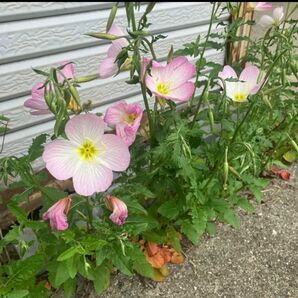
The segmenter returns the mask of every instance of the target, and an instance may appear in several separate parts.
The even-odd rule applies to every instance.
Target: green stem
[[[200,97],[199,101],[197,105],[196,111],[195,111],[193,120],[190,127],[191,127],[191,129],[193,128],[196,121],[197,116],[202,103],[204,98],[205,93],[208,91],[209,84],[209,80],[208,82],[205,86],[203,91]]]
[[[144,102],[147,115],[149,124],[150,141],[151,147],[152,149],[153,143],[153,139],[154,135],[153,126],[152,120],[151,113],[148,101],[146,92],[146,88],[144,84],[142,82],[141,84],[141,88]]]
[[[213,3],[213,4],[209,26],[207,34],[203,47],[200,57],[197,63],[196,64],[200,66],[206,49],[210,34],[213,22],[214,16],[219,6],[215,9],[216,5],[216,2]],[[199,70],[197,70],[195,81],[195,88],[197,85],[199,76],[201,71]],[[192,107],[193,101],[195,94],[195,90],[190,100],[189,101],[189,107]]]
[[[229,146],[233,143],[237,136],[240,129],[244,123],[248,116],[255,104],[255,101],[252,101],[245,115],[240,123],[237,127],[235,131],[231,140],[230,141],[228,146]]]

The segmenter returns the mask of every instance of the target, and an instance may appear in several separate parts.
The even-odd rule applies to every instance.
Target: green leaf
[[[141,250],[140,246],[134,243],[130,243],[127,247],[126,251],[128,256],[130,257],[133,263],[133,270],[134,270],[141,275],[147,277],[152,278],[154,274],[154,271],[152,267],[148,262],[144,254]]]
[[[124,274],[130,276],[132,276],[132,273],[128,267],[128,261],[127,257],[123,255],[121,249],[114,247],[115,248],[111,249],[109,256],[114,266],[118,269]]]
[[[66,260],[66,264],[69,276],[71,277],[69,278],[74,278],[76,275],[78,271],[78,268],[81,256],[77,254]]]
[[[64,291],[65,297],[68,298],[72,297],[75,291],[76,287],[76,279],[67,279],[69,280],[65,280],[67,281],[63,283],[62,287]]]
[[[58,256],[57,261],[63,261],[74,256],[78,251],[78,249],[75,245],[74,247],[71,247]]]
[[[216,233],[217,228],[216,224],[212,223],[213,222],[208,222],[206,228],[207,232],[211,235],[215,235]]]
[[[44,148],[42,145],[46,142],[47,134],[42,134],[33,139],[33,141],[28,151],[28,158],[30,162],[35,160],[41,156],[43,152]]]
[[[192,224],[188,221],[183,221],[181,224],[181,229],[182,233],[186,235],[189,240],[194,244],[197,244],[199,240],[199,234]]]
[[[29,293],[29,291],[28,290],[24,290],[18,289],[20,290],[14,290],[11,292],[7,294],[7,298],[22,298],[28,295]]]
[[[65,261],[58,263],[57,269],[53,285],[56,289],[58,287],[66,281],[70,277],[68,273],[68,270],[67,265]]]
[[[256,211],[255,210],[255,209],[247,199],[243,198],[242,198],[238,200],[237,205],[245,211],[249,213]]]
[[[103,264],[101,265],[96,267],[94,271],[95,273],[95,280],[94,278],[93,283],[96,293],[99,294],[103,292],[103,291],[107,289],[110,283],[110,271],[105,264]]]
[[[167,242],[178,252],[182,251],[181,250],[181,246],[179,238],[179,233],[171,226],[170,225],[167,229]]]
[[[239,228],[240,227],[240,223],[239,223],[238,219],[234,213],[231,209],[227,209],[223,215],[223,220],[227,223],[231,225],[235,228]]]
[[[104,248],[100,248],[96,250],[96,266],[100,266],[106,258],[108,256],[107,247],[102,247]]]
[[[162,215],[167,218],[172,219],[176,218],[179,213],[179,208],[178,210],[177,203],[173,200],[169,200],[164,203],[158,208],[158,212]]]
[[[24,260],[20,260],[13,262],[12,261],[9,265],[9,274],[8,279],[6,283],[6,287],[9,288],[19,288],[24,285],[24,283],[34,277],[41,269],[43,264],[44,256],[41,254],[36,254],[34,255],[29,257]]]
[[[7,205],[7,207],[9,210],[16,218],[19,223],[23,224],[27,222],[27,217],[26,213],[22,208],[18,207],[16,202],[12,201],[10,201]]]
[[[262,199],[262,193],[260,188],[255,185],[249,185],[249,188],[250,190],[254,195],[257,202],[260,203]]]

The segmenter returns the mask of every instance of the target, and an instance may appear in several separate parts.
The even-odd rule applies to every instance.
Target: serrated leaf
[[[176,218],[179,213],[179,209],[177,207],[177,203],[173,200],[168,200],[168,201],[164,203],[158,208],[158,212],[162,215],[167,218],[172,219]]]
[[[223,215],[223,220],[227,223],[231,225],[235,228],[239,228],[240,226],[239,220],[238,219],[234,213],[231,209],[227,209]]]
[[[43,144],[46,142],[47,134],[42,134],[33,139],[32,143],[28,151],[28,158],[30,162],[35,160],[41,156],[43,152],[44,148],[42,145]]]
[[[99,294],[103,292],[103,291],[107,289],[110,283],[110,271],[105,264],[103,264],[101,265],[96,267],[94,271],[95,273],[95,280],[94,278],[93,283],[96,293]]]
[[[238,200],[237,205],[245,211],[250,213],[255,211],[255,209],[247,199],[242,198]]]
[[[216,233],[217,228],[216,224],[212,223],[213,222],[208,222],[206,226],[206,228],[207,232],[211,235],[215,235]]]
[[[185,221],[181,223],[181,229],[182,233],[186,235],[189,240],[194,244],[197,244],[199,240],[199,234],[194,227],[190,222]]]

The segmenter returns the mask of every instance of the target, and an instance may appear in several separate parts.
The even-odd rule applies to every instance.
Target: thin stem
[[[200,66],[206,49],[210,34],[213,22],[214,16],[219,6],[215,9],[216,5],[216,2],[213,3],[213,4],[209,26],[207,34],[203,47],[200,57],[197,63],[196,64]],[[199,70],[197,70],[195,81],[195,88],[198,82],[199,76],[201,71]],[[192,95],[191,99],[189,101],[189,107],[192,107],[193,101],[195,95],[195,91]]]
[[[157,60],[157,57],[154,50],[152,43],[151,43],[145,38],[142,39],[147,43],[147,44],[150,50],[153,60]]]
[[[194,114],[194,117],[190,127],[191,127],[191,129],[193,128],[196,121],[197,116],[202,103],[204,98],[205,93],[208,91],[209,84],[209,80],[208,82],[205,86],[203,91],[200,97],[196,110]]]
[[[151,113],[148,101],[146,92],[146,88],[144,84],[142,82],[141,84],[141,88],[144,102],[147,115],[149,124],[149,128],[150,138],[151,148],[153,144],[153,138],[154,134],[153,129],[153,125],[152,120]]]
[[[231,140],[230,141],[228,146],[229,146],[233,143],[237,136],[240,129],[244,123],[246,119],[251,111],[255,104],[255,101],[252,101],[245,115],[240,123],[237,127],[235,131]]]

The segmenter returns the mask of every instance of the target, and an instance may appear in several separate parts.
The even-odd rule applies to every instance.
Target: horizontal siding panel
[[[96,107],[106,103],[118,100],[122,98],[124,93],[126,98],[127,97],[135,95],[139,90],[139,85],[128,85],[124,82],[129,78],[129,72],[124,72],[115,77],[102,80],[96,80],[84,84],[78,89],[83,102],[86,101],[91,100],[94,106]],[[52,117],[48,115],[38,116],[31,116],[30,114],[23,106],[24,101],[29,97],[27,96],[18,98],[11,101],[0,103],[0,111],[10,119],[9,126],[12,131],[20,129],[42,122],[46,121]],[[208,50],[205,54],[206,60],[222,63],[224,58],[223,53],[213,50]]]
[[[107,20],[109,14],[109,10],[103,10],[77,14],[75,18],[73,15],[67,15],[7,23],[0,24],[0,64],[36,57],[67,51],[73,49],[87,47],[105,43],[102,41],[98,41],[93,38],[83,35],[87,32],[104,30]],[[151,30],[160,31],[166,31],[175,30],[208,22],[209,20],[212,5],[207,2],[197,3],[193,2],[187,3],[158,3],[147,19],[152,23]],[[119,8],[115,22],[125,29],[126,23],[125,8]],[[143,5],[140,12],[136,13],[137,19],[141,16],[146,6]],[[198,17],[190,18],[191,15]]]
[[[94,2],[0,2],[0,22],[14,21],[17,20],[29,19],[54,15],[67,14],[78,12],[82,12],[86,11],[104,9],[110,8],[115,2],[102,2],[98,3]]]
[[[49,70],[51,66],[56,66],[63,61],[73,61],[75,64],[75,72],[78,77],[89,74],[94,74],[98,73],[99,64],[106,56],[107,50],[110,44],[83,49],[81,50],[69,51],[64,53],[52,55],[46,57],[25,60],[23,61],[0,65],[0,102],[6,100],[25,95],[30,95],[31,87],[36,83],[44,79],[33,72],[32,67],[47,71]],[[161,58],[165,58],[172,44],[175,50],[181,48],[184,44],[195,40],[197,35],[205,36],[208,29],[208,25],[204,25],[185,29],[163,33],[168,37],[157,41],[155,47],[157,56]],[[219,32],[215,28],[217,24],[214,24],[212,32]]]

